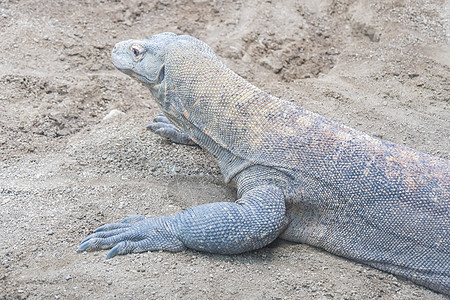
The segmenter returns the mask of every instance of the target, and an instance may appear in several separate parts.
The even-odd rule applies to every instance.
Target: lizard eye
[[[135,60],[139,60],[142,56],[144,51],[144,48],[141,46],[136,44],[131,46],[130,50]]]

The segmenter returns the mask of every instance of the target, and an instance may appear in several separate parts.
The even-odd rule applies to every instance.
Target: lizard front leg
[[[234,203],[224,202],[212,203],[193,207],[171,217],[147,218],[140,216],[133,216],[120,223],[109,224],[98,228],[95,233],[83,240],[77,251],[107,249],[112,248],[106,258],[111,258],[117,255],[158,250],[181,251],[187,248],[218,254],[236,254],[260,248],[272,242],[282,231],[286,224],[284,195],[280,189],[273,185],[262,185],[245,192],[240,199]]]
[[[159,135],[168,139],[177,144],[190,145],[192,146],[197,145],[188,135],[183,132],[170,122],[164,114],[160,112],[154,119],[154,123],[147,125],[146,128]]]

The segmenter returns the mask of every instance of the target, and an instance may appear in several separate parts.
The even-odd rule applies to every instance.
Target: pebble
[[[279,73],[283,67],[283,65],[278,59],[271,57],[266,57],[261,60],[260,65],[270,70],[275,73]]]
[[[122,116],[126,114],[125,113],[119,110],[115,109],[111,110],[104,118],[103,116],[103,120],[107,120],[118,116]]]

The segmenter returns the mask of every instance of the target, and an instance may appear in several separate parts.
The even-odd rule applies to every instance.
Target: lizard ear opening
[[[165,76],[165,64],[162,64],[162,65],[158,73],[156,83],[159,84],[164,80]]]

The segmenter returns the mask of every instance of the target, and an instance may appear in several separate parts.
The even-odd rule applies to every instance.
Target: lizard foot
[[[239,200],[235,203],[225,202],[208,203],[190,208],[170,217],[147,218],[137,215],[130,216],[121,222],[104,225],[96,229],[94,233],[83,240],[77,251],[111,249],[106,258],[111,258],[117,255],[149,251],[164,250],[176,252],[189,248],[201,251],[219,254],[236,254],[260,248],[271,242],[282,232],[286,225],[284,193],[276,186],[272,185],[260,185],[243,193]]]
[[[157,134],[170,140],[178,144],[191,145],[196,145],[196,143],[187,135],[180,130],[175,126],[167,119],[163,113],[157,115],[154,119],[155,123],[149,124],[146,128]]]
[[[86,250],[91,251],[106,249],[111,249],[107,255],[107,259],[112,258],[117,255],[121,255],[125,254],[159,250],[166,250],[176,252],[184,250],[185,246],[183,244],[174,233],[173,223],[173,217],[146,218],[140,215],[133,215],[117,223],[113,223],[104,225],[97,228],[94,233],[84,239],[76,252],[81,252]]]

